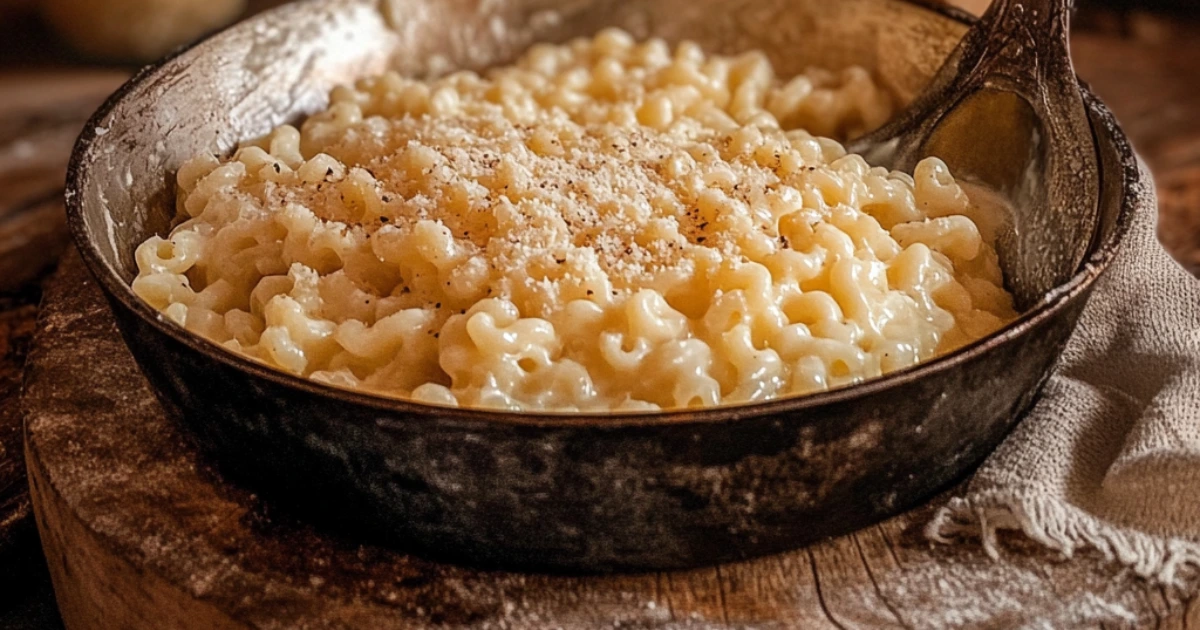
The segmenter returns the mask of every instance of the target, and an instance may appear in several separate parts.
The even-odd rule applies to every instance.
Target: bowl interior
[[[174,212],[174,172],[184,161],[200,153],[229,154],[239,141],[262,135],[281,123],[297,121],[326,105],[329,89],[391,68],[412,76],[434,75],[461,68],[478,69],[512,60],[534,42],[560,42],[616,24],[639,36],[658,35],[673,41],[693,39],[710,51],[732,53],[760,47],[784,76],[814,65],[836,69],[857,63],[875,72],[902,99],[908,99],[922,87],[965,30],[965,25],[934,11],[902,0],[740,0],[630,1],[594,0],[510,0],[502,3],[471,0],[309,0],[269,12],[202,43],[159,66],[149,68],[116,97],[119,101],[83,133],[92,137],[76,158],[78,182],[72,193],[84,195],[82,219],[87,238],[113,272],[128,284],[136,275],[133,249],[151,235],[168,231]]]
[[[613,24],[640,36],[657,35],[672,41],[691,38],[709,51],[733,53],[753,48],[764,50],[784,77],[814,65],[835,69],[858,64],[873,72],[904,102],[925,85],[968,27],[951,11],[924,6],[923,0],[650,0],[306,0],[259,15],[139,74],[111,99],[83,131],[69,170],[67,194],[71,228],[94,273],[112,296],[169,334],[218,355],[226,354],[176,328],[134,296],[128,285],[137,274],[133,251],[146,237],[167,232],[174,214],[174,172],[184,161],[204,152],[227,156],[239,142],[265,134],[280,123],[295,122],[324,106],[331,88],[390,69],[413,76],[434,75],[462,68],[479,69],[511,60],[535,42],[555,42],[590,34]],[[1038,275],[1074,285],[1090,282],[1094,272],[1052,268],[1053,261],[1034,261],[1042,266]],[[1025,321],[1061,301],[1068,290],[1053,291],[997,337],[1019,334]],[[981,349],[978,344],[904,372],[909,379]],[[886,387],[892,376],[874,382],[804,399],[806,405],[853,394],[865,387]],[[1104,191],[1108,206],[1121,206],[1119,179]],[[275,377],[300,387],[329,388],[276,373]],[[363,395],[354,400],[380,406],[402,403]],[[1092,250],[1114,238],[1110,221]],[[254,365],[231,355],[226,358],[253,372]]]

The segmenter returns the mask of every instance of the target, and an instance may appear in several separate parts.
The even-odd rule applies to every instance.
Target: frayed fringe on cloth
[[[1180,586],[1184,580],[1200,576],[1200,544],[1177,538],[1157,538],[1141,532],[1108,524],[1064,502],[1048,498],[1024,495],[1009,491],[994,490],[974,493],[968,498],[954,498],[937,512],[925,529],[925,536],[931,541],[946,544],[962,538],[979,537],[986,554],[993,559],[999,559],[998,531],[1016,529],[1035,542],[1068,558],[1078,550],[1091,548],[1099,551],[1107,561],[1116,561],[1142,577],[1166,586]]]

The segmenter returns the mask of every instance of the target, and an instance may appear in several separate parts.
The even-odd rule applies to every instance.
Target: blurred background
[[[180,45],[185,44],[241,18],[286,2],[286,0],[0,0],[0,22],[3,26],[0,53],[6,61],[29,62],[63,58],[64,53],[74,53],[77,59],[112,62],[141,63],[152,61]],[[1200,8],[1194,0],[1076,0],[1085,15],[1098,11],[1125,13],[1147,11],[1172,12],[1178,15],[1200,14]],[[983,12],[991,0],[942,0],[975,13]]]
[[[282,0],[0,0],[0,629],[61,628],[30,511],[21,454],[21,422],[16,403],[26,348],[34,327],[40,284],[67,245],[61,200],[65,166],[75,137],[92,111],[140,66],[239,19],[279,4]],[[1171,250],[1200,252],[1200,3],[1195,0],[1078,0],[1072,47],[1078,73],[1111,107],[1155,175],[1159,193],[1161,234]],[[955,0],[951,2],[973,13],[983,12],[990,0]]]

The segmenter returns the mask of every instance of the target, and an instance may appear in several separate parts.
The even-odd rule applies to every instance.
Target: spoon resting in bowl
[[[1019,308],[1028,308],[1079,267],[1096,228],[1100,181],[1093,135],[1069,53],[1068,31],[1072,0],[996,0],[964,37],[922,93],[887,125],[847,145],[849,151],[861,154],[872,164],[908,171],[921,159],[932,155],[943,159],[955,174],[976,181],[1006,198],[1014,211],[1009,228],[1001,232],[997,248]],[[1055,264],[1045,265],[1045,257],[1055,258]]]

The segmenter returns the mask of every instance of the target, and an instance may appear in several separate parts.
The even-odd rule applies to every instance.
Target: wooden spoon
[[[930,155],[942,158],[956,175],[975,180],[1003,194],[1013,205],[1012,227],[1000,236],[998,248],[1019,306],[1029,306],[1078,269],[1096,228],[1100,181],[1098,160],[1091,128],[1069,53],[1068,28],[1072,0],[996,0],[957,46],[923,93],[886,126],[848,145],[851,151],[864,155],[870,163],[911,172],[917,161]]]

